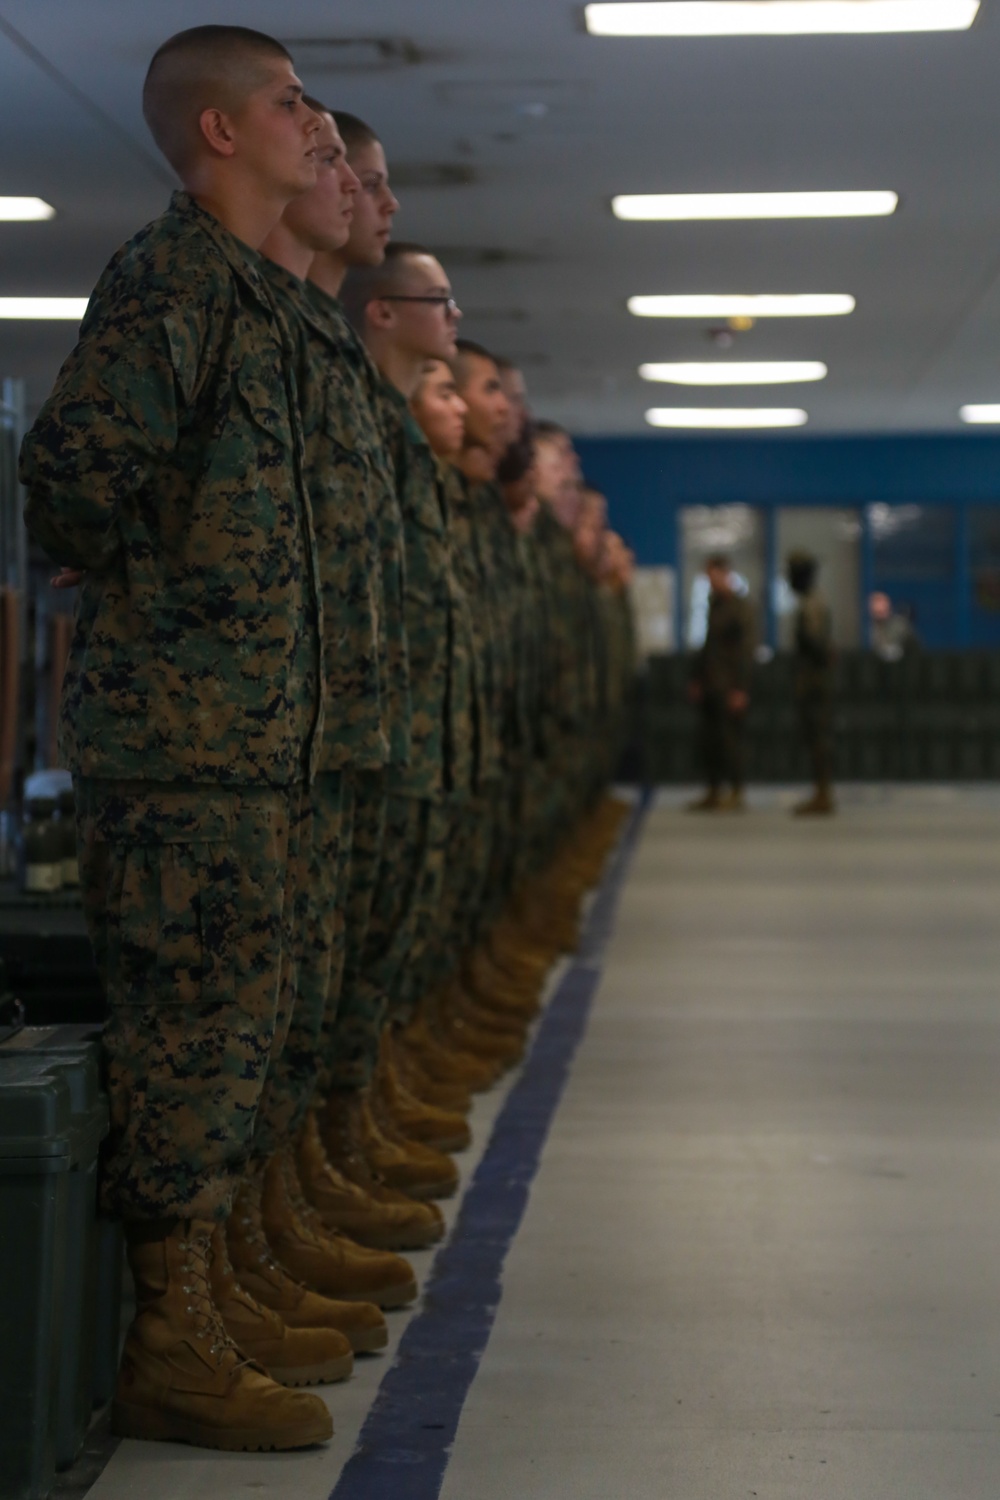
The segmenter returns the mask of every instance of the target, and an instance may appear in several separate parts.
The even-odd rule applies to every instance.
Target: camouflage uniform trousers
[[[323,1092],[333,1086],[332,1081],[349,1040],[342,1017],[358,1004],[355,996],[363,984],[365,956],[374,900],[378,886],[385,836],[388,794],[385,770],[348,771],[344,775],[342,811],[342,836],[346,861],[343,890],[344,939],[333,955],[326,1005],[321,1026],[318,1088]]]
[[[548,868],[554,855],[551,808],[552,798],[551,784],[552,780],[549,758],[538,753],[530,761],[526,773],[524,813],[524,834],[518,866],[515,872],[515,885],[541,874]]]
[[[188,783],[109,782],[79,777],[76,792],[82,891],[87,922],[109,1007],[104,1048],[112,1127],[103,1164],[101,1198],[107,1212],[131,1221],[224,1218],[253,1148],[255,1124],[268,1067],[284,1046],[295,983],[293,955],[302,789],[234,788]]]
[[[828,786],[833,778],[833,695],[829,687],[818,686],[799,690],[796,696],[802,739],[807,752],[814,781],[819,786]]]
[[[428,900],[424,938],[417,961],[410,964],[401,992],[400,1013],[405,1021],[425,995],[442,987],[456,970],[460,954],[455,942],[456,913],[464,887],[465,871],[469,857],[469,842],[473,825],[468,812],[469,793],[450,793],[440,805],[442,849],[441,876],[433,904]]]
[[[403,795],[390,795],[387,804],[383,856],[371,913],[361,975],[341,1003],[337,1025],[338,1051],[331,1064],[330,1087],[341,1092],[366,1089],[374,1073],[383,1027],[388,1023],[408,1020],[413,999],[407,983],[409,968],[421,965],[429,922],[440,907],[448,820],[443,805],[435,800]]]
[[[730,712],[725,695],[708,691],[701,702],[702,754],[709,785],[717,789],[726,783],[741,789],[745,783],[745,736],[746,714]]]
[[[486,783],[465,805],[455,836],[457,858],[453,900],[449,923],[449,942],[456,955],[474,947],[482,934],[487,911],[492,907],[491,881],[498,866],[498,809],[504,794],[505,783],[501,778]]]
[[[520,750],[512,757],[510,770],[506,811],[506,861],[502,874],[502,898],[504,902],[529,879],[534,867],[535,851],[535,833],[533,822],[535,811],[533,798],[535,762],[528,751]]]
[[[343,971],[346,928],[344,910],[349,870],[350,841],[344,836],[346,779],[340,771],[320,773],[303,801],[305,832],[300,844],[300,862],[305,857],[305,876],[298,888],[298,909],[296,925],[296,977],[294,1005],[283,1050],[268,1071],[254,1138],[254,1152],[266,1157],[296,1135],[313,1100],[321,1069],[321,1042],[324,1020],[329,1008],[336,1008]]]

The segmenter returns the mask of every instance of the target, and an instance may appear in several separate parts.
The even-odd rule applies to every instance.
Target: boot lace
[[[291,1153],[286,1150],[280,1153],[280,1163],[282,1182],[288,1199],[298,1223],[297,1228],[302,1238],[314,1248],[322,1249],[327,1248],[330,1240],[337,1237],[326,1229],[316,1211],[306,1198]]]
[[[195,1319],[197,1326],[195,1336],[198,1340],[210,1339],[209,1352],[219,1364],[225,1354],[236,1349],[226,1330],[212,1295],[209,1266],[210,1260],[210,1242],[208,1238],[193,1238],[189,1237],[178,1242],[184,1257],[182,1268],[182,1289],[190,1300],[186,1309],[187,1315]]]
[[[263,1228],[259,1186],[255,1184],[242,1192],[237,1205],[237,1221],[245,1233],[244,1237],[247,1243],[257,1254],[258,1263],[273,1274],[287,1280],[288,1275],[275,1259],[272,1253]]]

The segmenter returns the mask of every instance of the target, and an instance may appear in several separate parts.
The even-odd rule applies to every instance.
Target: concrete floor
[[[452,1500],[997,1500],[1000,1468],[1000,794],[988,789],[855,790],[835,822],[793,823],[783,794],[760,794],[748,816],[697,820],[679,812],[677,795],[660,797],[632,868],[593,1015],[543,1156],[527,1213],[510,1254],[493,1334],[466,1405],[441,1496]],[[97,1500],[267,1495],[322,1500],[332,1491],[380,1372],[371,1361],[349,1391],[330,1393],[340,1432],[327,1452],[289,1459],[229,1458],[125,1443],[91,1494]],[[409,1500],[404,1474],[379,1500]]]

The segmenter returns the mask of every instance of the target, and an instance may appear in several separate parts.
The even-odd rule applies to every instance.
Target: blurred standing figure
[[[882,592],[875,592],[869,597],[870,641],[872,650],[884,661],[895,662],[919,647],[920,642],[910,614],[905,606],[895,607],[888,595]]]
[[[701,709],[704,759],[708,780],[707,794],[690,805],[690,811],[744,811],[745,759],[745,727],[756,634],[754,612],[749,599],[736,593],[729,558],[716,553],[707,560],[705,570],[711,589],[706,641],[695,657],[689,688],[690,700]]]
[[[802,734],[810,761],[814,783],[813,795],[793,809],[796,816],[832,814],[835,810],[832,788],[832,708],[834,651],[832,639],[832,618],[829,605],[817,586],[818,561],[807,552],[792,552],[787,559],[787,580],[800,601],[795,621],[795,696],[799,711]]]

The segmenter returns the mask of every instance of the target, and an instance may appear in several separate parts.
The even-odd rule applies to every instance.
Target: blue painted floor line
[[[617,906],[650,799],[645,795],[635,808],[589,910],[579,950],[543,1014],[531,1052],[496,1121],[492,1137],[464,1199],[452,1236],[436,1257],[421,1310],[407,1328],[362,1429],[356,1446],[329,1500],[438,1500],[465,1402],[488,1342],[502,1294],[501,1280],[505,1259],[524,1215],[532,1183],[579,1044],[585,1032]]]

